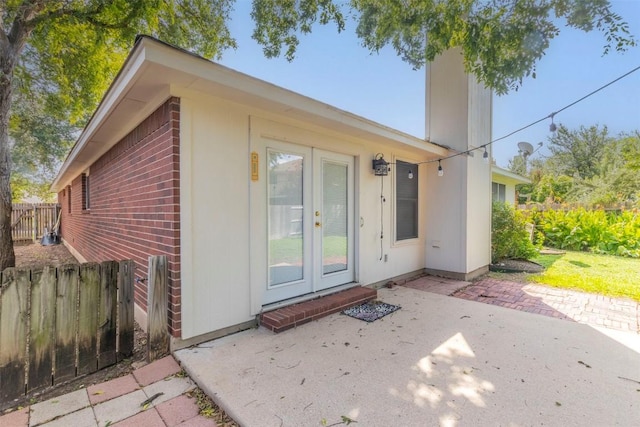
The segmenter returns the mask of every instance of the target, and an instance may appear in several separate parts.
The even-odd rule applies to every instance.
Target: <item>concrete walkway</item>
[[[479,425],[640,426],[640,335],[594,328],[584,324],[431,293],[403,286],[379,290],[378,299],[403,308],[370,324],[338,313],[277,335],[262,329],[246,331],[175,353],[189,375],[231,416],[242,426],[292,426],[339,425],[349,420],[357,421],[359,426],[475,426]]]
[[[216,426],[215,422],[199,415],[199,409],[194,398],[187,394],[196,387],[188,377],[180,375],[181,369],[171,355],[136,370],[132,374],[70,393],[0,416],[0,427],[24,427],[28,426],[61,427],[130,426],[134,427],[179,426]],[[153,400],[147,405],[140,405],[149,399]]]

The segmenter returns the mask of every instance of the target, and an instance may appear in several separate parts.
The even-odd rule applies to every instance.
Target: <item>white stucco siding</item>
[[[482,267],[487,266],[490,262],[491,240],[491,176],[490,165],[484,162],[479,151],[476,151],[474,157],[468,159],[469,165],[469,180],[467,184],[469,191],[467,201],[469,204],[468,214],[466,220],[468,233],[469,245],[466,262],[468,271],[474,271]]]
[[[264,290],[266,286],[266,230],[260,217],[265,211],[266,198],[254,195],[254,190],[265,183],[265,157],[260,156],[260,179],[256,182],[250,180],[250,154],[269,145],[269,141],[278,141],[353,156],[355,168],[355,212],[355,282],[367,285],[424,268],[426,223],[425,219],[427,176],[426,165],[419,166],[419,238],[395,242],[395,166],[391,165],[391,173],[383,178],[374,176],[370,162],[377,153],[382,153],[387,161],[421,162],[430,158],[418,149],[393,148],[354,137],[341,136],[334,131],[296,121],[288,117],[183,90],[174,92],[181,100],[181,165],[182,327],[184,339],[238,324],[252,319],[262,310]],[[383,230],[382,249],[380,236]],[[385,200],[381,201],[381,189]]]
[[[248,252],[249,233],[248,166],[248,116],[232,107],[201,99],[181,97],[181,237],[182,257],[182,339],[188,338],[250,320]]]
[[[466,272],[466,260],[463,255],[466,247],[466,230],[467,224],[465,220],[466,212],[466,190],[464,186],[464,178],[467,174],[466,167],[467,157],[455,157],[442,163],[444,174],[441,178],[437,173],[438,163],[429,164],[427,170],[427,179],[426,198],[427,202],[426,227],[426,267],[436,270],[455,272]]]
[[[441,163],[444,173],[442,177],[437,176],[437,163],[430,164],[427,189],[427,204],[426,267],[431,270],[458,273],[466,275],[487,266],[490,260],[490,228],[491,166],[483,161],[483,149],[476,150],[470,155],[464,154],[467,150],[481,147],[491,141],[491,92],[475,82],[473,77],[465,74],[461,54],[457,48],[444,53],[427,67],[426,134],[432,142],[445,145],[461,153],[455,157],[443,159]]]
[[[392,164],[390,174],[384,178],[384,186],[381,185],[381,178],[372,173],[371,161],[378,152],[388,161],[393,163],[395,159],[417,163],[427,158],[418,151],[394,150],[379,144],[372,144],[367,141],[353,138],[343,138],[325,133],[316,128],[312,130],[301,124],[276,122],[271,115],[268,120],[258,115],[262,113],[254,110],[251,117],[251,151],[259,151],[261,144],[269,145],[270,140],[291,143],[353,156],[355,160],[355,199],[356,281],[364,285],[370,284],[424,268],[424,238],[426,227],[426,221],[423,215],[427,201],[422,194],[419,200],[419,238],[401,242],[395,242],[394,190],[394,178],[395,168]],[[259,260],[252,260],[252,307],[256,313],[261,307],[262,288],[266,279],[266,266]],[[260,225],[260,206],[253,207],[252,236],[260,236],[263,241],[266,237],[264,226]],[[426,187],[425,165],[421,165],[418,175],[420,190]],[[251,255],[261,258],[258,247]],[[381,189],[383,192],[385,201],[381,202]],[[252,203],[256,202],[257,196],[252,196]],[[286,117],[281,117],[281,121],[288,121]]]
[[[467,202],[469,206],[468,213],[466,218],[469,243],[466,262],[468,271],[473,271],[490,264],[491,238],[491,168],[489,158],[483,159],[484,149],[473,150],[473,156],[468,158],[469,163],[467,188],[468,192]],[[491,91],[476,81],[475,76],[469,74],[468,79],[469,91],[468,104],[469,117],[468,122],[469,148],[481,147],[492,140],[492,95]],[[486,150],[490,154],[490,146]]]

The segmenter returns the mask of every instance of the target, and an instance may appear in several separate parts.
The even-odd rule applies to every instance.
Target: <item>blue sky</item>
[[[360,43],[354,33],[355,24],[349,21],[345,32],[338,34],[334,26],[314,28],[313,34],[302,36],[296,59],[290,63],[283,58],[265,59],[260,46],[251,39],[253,24],[250,19],[250,1],[238,0],[230,27],[232,34],[238,42],[238,50],[225,52],[221,64],[335,106],[421,138],[424,138],[424,92],[425,84],[424,69],[414,70],[395,55],[391,49],[386,49],[377,54],[370,54]],[[498,138],[556,111],[636,67],[640,66],[640,45],[623,54],[612,52],[603,57],[604,36],[598,32],[587,33],[566,29],[553,41],[547,53],[537,65],[537,79],[527,78],[519,90],[494,99],[493,124],[493,138]],[[606,125],[612,135],[640,129],[640,70],[556,116],[555,121],[572,129],[581,126]],[[526,141],[534,145],[542,141],[545,145],[538,154],[545,154],[550,121],[545,121],[495,144],[493,154],[498,165],[506,167],[509,159],[517,154],[517,141]],[[628,22],[632,33],[640,40],[640,0],[612,0],[612,8]]]

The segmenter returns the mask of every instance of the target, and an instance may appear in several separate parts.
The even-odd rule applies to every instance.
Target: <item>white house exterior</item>
[[[148,37],[140,37],[126,62],[64,164],[52,188],[69,199],[69,220],[74,227],[62,225],[64,242],[83,260],[135,257],[144,276],[143,256],[167,252],[173,253],[170,305],[174,348],[246,327],[264,310],[354,286],[373,286],[425,271],[465,280],[486,271],[490,260],[490,205],[491,169],[477,153],[443,160],[444,176],[437,176],[437,160],[490,142],[491,94],[463,72],[460,53],[450,51],[429,66],[427,74],[427,140],[422,140],[206,60]],[[101,194],[94,184],[104,163],[127,171],[135,162],[119,168],[114,150],[126,153],[119,144],[170,99],[173,139],[176,149],[174,178],[176,209],[176,243],[168,246],[142,245],[132,254],[126,244],[127,222],[123,222],[113,247],[93,249],[82,245],[83,221],[98,221],[99,208],[92,204],[86,215],[73,215],[71,204],[81,176],[92,184],[85,188],[92,200],[112,197],[104,209],[115,206],[117,194]],[[381,157],[391,163],[388,176],[375,176],[371,160]],[[134,207],[127,207],[130,217],[137,218]],[[146,241],[153,241],[153,233],[144,231]],[[144,318],[144,306],[136,313]]]
[[[492,200],[504,202],[511,204],[512,206],[517,204],[515,186],[519,184],[528,184],[532,183],[529,179],[521,176],[508,170],[499,167],[493,164],[491,169],[492,175]]]

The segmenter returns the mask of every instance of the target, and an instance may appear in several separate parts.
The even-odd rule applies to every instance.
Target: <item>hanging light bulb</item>
[[[553,113],[550,115],[551,121],[551,125],[550,123],[549,128],[550,132],[555,132],[557,129],[557,127],[555,123],[554,124],[554,119],[555,113]]]
[[[486,144],[484,147],[483,159],[487,164],[489,161],[489,155],[486,148]]]
[[[408,175],[408,179],[413,179],[414,177],[414,175],[411,169],[409,169]]]
[[[441,177],[445,174],[444,173],[443,169],[441,165],[441,160],[438,160],[438,176]]]

